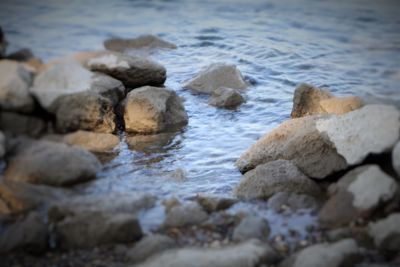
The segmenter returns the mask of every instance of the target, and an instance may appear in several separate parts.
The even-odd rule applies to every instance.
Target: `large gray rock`
[[[215,63],[210,65],[202,70],[194,77],[183,85],[183,89],[184,88],[190,89],[198,92],[210,94],[216,90],[221,87],[226,87],[236,89],[244,89],[248,86],[244,80],[242,75],[235,65],[228,64],[224,63]]]
[[[47,122],[41,118],[12,112],[0,112],[0,129],[4,131],[13,135],[26,135],[32,137],[39,137],[47,131],[48,127]]]
[[[199,224],[207,220],[208,216],[206,212],[202,208],[200,205],[195,202],[192,202],[184,204],[175,206],[168,210],[166,216],[164,223],[164,227],[179,227]]]
[[[400,248],[400,227],[399,229],[400,221],[400,213],[393,213],[387,217],[376,222],[371,222],[368,227],[368,231],[370,236],[374,239],[375,246],[381,250],[391,252],[399,252]]]
[[[94,155],[82,149],[59,143],[44,141],[31,142],[27,147],[20,149],[17,154],[9,159],[4,175],[7,180],[14,181],[18,181],[36,184],[41,184],[57,186],[69,185],[87,181],[94,178],[101,165]]]
[[[68,134],[63,137],[63,141],[67,144],[77,146],[94,153],[99,153],[111,151],[114,148],[120,143],[119,137],[115,135],[106,133],[98,133],[86,131],[78,131]]]
[[[87,64],[92,71],[97,71],[111,76],[120,81],[129,89],[131,89],[147,85],[154,85],[152,86],[162,85],[166,79],[166,69],[161,65],[147,58],[137,57],[115,53],[112,53],[95,58],[90,59]]]
[[[329,113],[336,114],[344,114],[359,108],[363,106],[363,101],[358,97],[336,97],[326,90],[323,90],[307,84],[302,84],[298,87],[297,87],[294,93],[293,104],[291,115],[292,118],[297,118],[312,115]]]
[[[271,247],[256,240],[250,240],[250,241],[217,249],[215,248],[206,249],[202,248],[187,248],[168,250],[156,256],[150,258],[143,263],[136,266],[137,267],[189,267],[203,267],[207,266],[220,267],[251,267],[260,266],[261,263],[272,264],[276,263],[279,259],[275,251]]]
[[[258,165],[279,159],[291,160],[303,173],[314,178],[323,178],[337,171],[345,169],[349,166],[360,163],[370,154],[378,154],[390,150],[399,138],[400,118],[400,112],[392,106],[380,105],[367,105],[360,109],[341,115],[309,116],[286,121],[274,130],[264,136],[259,140],[239,158],[236,164],[243,173],[254,168]]]
[[[357,168],[349,172],[337,182],[338,183],[330,188],[333,194],[329,200],[324,204],[319,213],[319,219],[322,225],[331,226],[344,225],[360,217],[366,218],[374,211],[392,199],[393,199],[398,189],[398,186],[395,180],[380,170],[377,165],[366,165]],[[338,207],[346,207],[344,210]]]
[[[176,45],[162,39],[156,36],[152,35],[142,35],[135,38],[130,39],[116,38],[107,39],[104,43],[104,47],[108,50],[119,52],[123,52],[131,50],[142,49],[156,49],[161,48],[172,49],[176,49],[177,47]]]
[[[400,177],[400,142],[398,142],[395,146],[392,152],[392,164],[394,169],[399,177]]]
[[[17,62],[8,60],[0,60],[0,109],[8,111],[20,112],[27,113],[32,112],[34,108],[34,102],[33,98],[30,94],[28,89],[32,82],[32,73],[27,70],[23,65]]]
[[[166,250],[175,248],[177,245],[175,241],[171,238],[167,236],[159,234],[153,234],[148,236],[147,236],[140,240],[134,247],[130,249],[126,252],[126,256],[129,261],[133,263],[141,262],[150,257],[161,252]]]
[[[234,108],[245,102],[245,100],[238,90],[230,88],[224,87],[220,87],[213,92],[209,101],[209,104],[213,106],[225,108]]]
[[[253,215],[248,215],[250,216],[245,216],[235,228],[233,232],[232,239],[235,241],[243,241],[255,238],[256,239],[267,240],[270,230],[268,222],[264,219]]]
[[[318,196],[321,192],[319,187],[316,183],[306,176],[292,163],[286,160],[277,160],[265,164],[259,165],[253,170],[247,172],[235,191],[237,196],[247,198],[268,198],[274,194],[280,192],[287,192],[311,195],[312,196]]]
[[[6,152],[5,143],[5,139],[4,135],[0,130],[0,159],[4,156]]]
[[[125,131],[139,133],[156,133],[168,130],[168,128],[174,128],[188,124],[188,116],[181,100],[174,91],[156,87],[145,86],[132,91],[128,94],[124,108]]]

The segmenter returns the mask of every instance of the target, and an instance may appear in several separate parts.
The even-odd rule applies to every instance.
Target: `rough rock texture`
[[[311,195],[312,196],[318,196],[320,193],[320,188],[316,183],[306,176],[292,163],[286,160],[277,160],[265,164],[259,165],[253,170],[247,172],[235,191],[237,196],[247,198],[268,198],[274,194],[280,192],[288,192]]]
[[[0,60],[0,109],[8,111],[20,112],[27,113],[32,112],[34,108],[34,102],[33,98],[30,94],[28,89],[32,82],[32,74],[21,64],[14,61],[6,60]]]
[[[319,213],[319,217],[321,224],[328,226],[333,226],[347,224],[359,217],[367,217],[375,210],[392,199],[399,188],[395,180],[380,170],[377,165],[366,165],[357,168],[349,172],[337,182],[339,183],[329,189],[333,191],[333,196],[324,204]]]
[[[227,108],[234,108],[245,102],[245,100],[238,90],[230,88],[222,87],[220,87],[213,92],[209,101],[209,104],[213,106]]]
[[[175,206],[168,210],[166,216],[164,223],[164,227],[179,227],[183,226],[199,224],[207,220],[208,216],[206,212],[202,208],[200,205],[195,202],[191,202],[189,203]]]
[[[92,71],[97,71],[111,76],[120,81],[129,89],[131,89],[147,85],[154,85],[152,86],[162,85],[166,79],[166,69],[161,65],[147,58],[136,57],[125,55],[118,53],[112,53],[88,60],[88,65]]]
[[[120,142],[119,137],[115,135],[104,133],[99,133],[84,131],[76,131],[76,132],[68,134],[63,137],[63,141],[67,144],[77,146],[94,153],[98,153],[110,151],[117,146]]]
[[[291,115],[292,118],[297,118],[312,115],[329,113],[336,114],[344,114],[359,108],[363,106],[363,103],[361,99],[357,97],[336,97],[332,95],[329,91],[320,89],[310,85],[306,84],[302,84],[297,87],[294,93],[293,104]]]
[[[263,238],[264,240],[268,239],[268,236],[270,231],[268,222],[264,219],[257,216],[250,215],[245,217],[244,217],[241,221],[235,228],[233,232],[232,239],[235,241],[243,241],[248,240],[253,238],[262,240]]]
[[[81,130],[93,131],[103,133],[112,133],[115,129],[116,125],[115,122],[114,105],[110,100],[94,92],[80,92],[59,97],[53,104],[51,108],[56,117],[56,128],[59,133],[66,133]]]
[[[157,133],[167,130],[169,127],[174,128],[188,124],[188,116],[181,100],[174,91],[156,87],[145,86],[130,92],[127,97],[124,110],[125,131],[139,133]]]
[[[104,47],[108,50],[119,52],[124,52],[128,50],[137,49],[155,49],[159,48],[176,49],[177,47],[176,45],[166,41],[156,36],[152,35],[143,35],[136,38],[129,39],[113,38],[104,41]]]
[[[395,170],[398,176],[400,177],[400,142],[398,142],[395,146],[392,152],[392,163],[393,167]]]
[[[40,118],[11,112],[0,112],[0,129],[4,131],[13,135],[25,135],[33,137],[38,137],[45,133],[48,127],[47,122]]]
[[[381,250],[385,251],[394,252],[398,252],[400,247],[400,227],[399,229],[400,221],[400,213],[393,213],[387,217],[376,222],[371,222],[368,227],[368,231],[370,236],[374,239],[375,246]]]
[[[269,264],[276,263],[279,258],[274,250],[267,245],[263,244],[257,240],[252,240],[247,242],[218,249],[191,248],[187,248],[168,250],[151,258],[142,264],[137,265],[137,267],[189,267],[202,267],[206,266],[221,267],[253,267],[258,266],[262,262]]]
[[[238,200],[234,198],[221,197],[210,195],[205,195],[199,194],[201,195],[197,195],[196,199],[199,204],[203,207],[203,209],[209,213],[227,209],[229,208],[236,203],[237,203]]]
[[[234,65],[223,63],[216,63],[210,65],[202,70],[193,78],[184,84],[183,87],[184,88],[190,89],[198,92],[210,94],[216,90],[221,87],[226,87],[236,89],[246,89],[247,85],[243,78],[241,73]]]
[[[60,143],[44,141],[31,142],[32,143],[26,147],[20,149],[17,154],[10,159],[6,169],[4,175],[7,180],[49,185],[57,186],[70,185],[75,183],[84,182],[94,178],[100,167],[100,163],[94,155],[82,149],[73,147]]]
[[[315,210],[319,207],[319,203],[316,198],[308,195],[292,193],[288,192],[278,192],[268,199],[268,207],[277,211],[280,211],[286,209],[290,209],[294,211],[301,209],[308,209]]]
[[[4,156],[6,152],[5,143],[5,139],[4,135],[0,130],[0,159]]]
[[[126,256],[131,263],[141,262],[150,257],[161,252],[166,250],[175,248],[177,246],[174,240],[167,236],[159,234],[153,234],[145,237],[137,243],[134,247],[130,249],[126,252]]]

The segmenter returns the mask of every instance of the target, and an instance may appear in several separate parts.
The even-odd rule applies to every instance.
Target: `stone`
[[[238,202],[238,200],[234,198],[225,197],[221,197],[210,195],[203,195],[201,194],[196,196],[196,198],[197,202],[201,205],[203,209],[209,213],[228,209],[229,208],[233,205]]]
[[[35,57],[31,50],[27,48],[24,48],[7,55],[7,59],[21,62],[25,62]]]
[[[213,92],[209,101],[209,104],[213,106],[225,108],[234,108],[240,105],[245,102],[245,100],[238,90],[230,88],[222,87],[220,87]]]
[[[235,228],[233,231],[232,239],[235,241],[245,241],[253,238],[263,240],[267,240],[270,232],[269,224],[265,219],[252,215],[248,215],[250,216],[245,216]]]
[[[152,35],[142,35],[135,38],[130,39],[116,38],[111,38],[104,41],[104,47],[108,50],[119,52],[125,52],[134,49],[160,49],[158,48],[165,49],[176,49],[177,47],[176,45],[162,39],[156,36]]]
[[[91,70],[106,74],[122,82],[128,90],[147,85],[155,86],[164,84],[166,77],[166,69],[161,65],[149,59],[140,57],[126,55],[118,53],[112,53],[88,60],[88,65]]]
[[[171,209],[167,211],[166,216],[164,223],[164,226],[168,228],[176,227],[180,227],[199,224],[207,220],[208,216],[206,212],[202,208],[200,205],[195,202],[191,202],[185,204],[174,206]]]
[[[6,50],[8,43],[6,39],[3,31],[0,25],[0,58],[6,57],[5,56],[6,54]]]
[[[32,143],[26,147],[20,149],[17,154],[9,159],[4,175],[7,180],[55,186],[62,186],[85,182],[94,178],[101,165],[95,156],[89,152],[79,148],[69,146],[65,144],[46,141],[37,141]]]
[[[32,73],[27,70],[23,65],[17,62],[8,60],[0,60],[0,107],[2,110],[9,111],[27,113],[31,113],[34,109],[34,102],[33,98],[30,94],[28,89],[32,82]]]
[[[316,198],[309,195],[301,194],[286,192],[280,192],[276,193],[268,199],[268,208],[272,209],[276,211],[280,211],[283,209],[288,208],[294,211],[301,210],[299,209],[304,209],[317,210],[320,205]]]
[[[251,240],[246,242],[221,248],[185,248],[169,250],[150,258],[142,264],[138,264],[137,267],[188,267],[186,266],[197,267],[209,266],[218,267],[249,267],[262,266],[259,264],[264,263],[268,265],[275,264],[280,258],[274,250],[269,245],[262,243],[257,240]]]
[[[4,134],[0,131],[0,159],[3,158],[4,154],[5,156],[6,151],[5,142],[5,138]]]
[[[80,131],[82,130],[65,135],[62,140],[67,144],[80,147],[93,153],[97,153],[108,152],[114,149],[120,142],[119,137],[115,135],[106,133],[98,133],[86,131]]]
[[[136,151],[147,153],[151,153],[155,150],[159,153],[160,149],[165,147],[169,144],[171,144],[176,136],[176,132],[167,132],[165,133],[154,134],[148,135],[143,135],[139,134],[133,135],[127,135],[126,137],[126,141],[128,145],[129,148]]]
[[[368,232],[370,236],[374,239],[375,246],[382,251],[393,252],[399,252],[400,246],[400,227],[399,229],[400,221],[400,213],[396,212],[376,222],[370,222],[368,226]]]
[[[253,170],[246,173],[234,193],[239,197],[246,198],[261,198],[266,199],[279,192],[286,192],[311,195],[312,196],[319,196],[321,192],[320,188],[316,183],[306,176],[292,163],[286,160],[277,160],[265,164],[259,165]]]
[[[226,87],[234,89],[243,89],[247,88],[247,84],[244,80],[242,75],[235,65],[223,63],[215,63],[208,66],[202,70],[194,77],[183,85],[183,89],[184,88],[190,89],[196,92],[202,93],[211,94],[216,90],[221,87]]]
[[[397,142],[397,143],[394,148],[392,152],[392,164],[394,169],[399,177],[400,177],[400,142]]]
[[[128,261],[134,263],[141,262],[149,258],[166,250],[175,248],[177,245],[175,241],[171,238],[167,236],[159,234],[152,234],[147,236],[142,239],[126,252],[126,257]]]
[[[176,128],[188,124],[188,116],[181,100],[174,91],[162,88],[147,86],[133,90],[128,94],[124,108],[124,114],[125,128],[127,132],[142,133],[157,133],[165,131],[171,128]]]
[[[13,135],[24,135],[32,137],[39,137],[47,131],[48,127],[47,122],[40,117],[32,116],[27,115],[18,113],[10,112],[4,112],[6,111],[0,113],[0,129],[4,131]]]

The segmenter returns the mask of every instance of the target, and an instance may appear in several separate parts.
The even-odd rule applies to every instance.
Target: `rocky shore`
[[[177,49],[176,45],[154,36],[147,35],[132,39],[111,39],[104,42],[105,51],[81,52],[45,63],[25,49],[10,55],[6,53],[7,41],[0,28],[0,266],[134,266],[151,267],[170,266],[259,267],[263,266],[296,267],[350,266],[369,267],[400,265],[400,111],[393,106],[365,103],[359,96],[339,97],[322,88],[302,83],[295,89],[291,117],[263,136],[237,159],[236,166],[243,176],[230,197],[222,197],[214,194],[196,195],[189,199],[164,198],[146,193],[80,194],[74,187],[94,181],[103,164],[115,155],[115,149],[120,143],[120,133],[127,133],[129,146],[141,148],[151,139],[160,140],[190,124],[184,101],[173,89],[163,86],[168,74],[165,67],[151,59],[126,52],[133,50]],[[191,79],[182,84],[182,88],[208,96],[211,107],[232,109],[245,102],[244,90],[251,94],[251,87],[236,66],[224,63],[207,65]],[[249,208],[241,209],[249,204],[287,216],[311,214],[316,217],[316,224],[307,226],[306,235],[290,228],[287,235],[276,234],[273,230],[281,226]],[[141,215],[161,203],[165,215],[163,222],[151,231],[146,230],[140,219]],[[176,179],[184,180],[184,173],[176,173]]]

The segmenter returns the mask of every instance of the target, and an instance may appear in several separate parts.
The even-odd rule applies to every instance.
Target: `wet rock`
[[[119,52],[124,52],[128,50],[137,49],[156,49],[161,48],[172,49],[176,49],[177,47],[176,45],[166,41],[156,36],[152,35],[143,35],[136,38],[129,39],[115,38],[107,39],[104,43],[104,47],[108,50]]]
[[[36,184],[42,184],[56,186],[64,186],[87,181],[94,178],[101,165],[94,155],[82,149],[73,147],[60,143],[44,141],[31,142],[32,143],[26,147],[20,149],[16,155],[10,158],[6,169],[4,175],[7,180],[24,182]]]
[[[280,192],[287,192],[311,195],[312,196],[318,196],[321,192],[319,187],[316,183],[306,176],[292,163],[286,160],[279,160],[275,161],[272,161],[266,164],[259,165],[253,170],[247,172],[235,191],[237,196],[245,198],[268,198],[274,194]]]
[[[148,153],[152,153],[155,149],[158,153],[160,150],[160,148],[163,148],[172,143],[176,135],[175,131],[171,133],[166,132],[168,133],[163,133],[147,135],[130,135],[126,136],[126,142],[127,142],[130,149],[141,152]]]
[[[174,91],[156,87],[145,86],[130,92],[127,97],[124,110],[125,131],[139,133],[156,133],[168,130],[168,128],[174,128],[188,124],[188,117],[181,100]]]
[[[297,118],[312,115],[329,113],[336,114],[344,114],[359,108],[363,106],[363,103],[361,99],[357,97],[336,97],[326,90],[323,90],[307,84],[302,84],[298,87],[297,87],[294,93],[293,106],[291,114],[291,118]]]
[[[0,238],[0,253],[4,253],[13,251],[17,250],[21,250],[38,253],[43,252],[47,249],[47,243],[48,233],[47,226],[41,219],[38,214],[34,213],[29,213],[27,217],[21,220],[7,226],[3,229]]]
[[[251,267],[260,266],[261,263],[270,264],[276,263],[279,259],[279,257],[271,247],[256,240],[252,240],[240,244],[219,248],[212,248],[208,249],[200,248],[187,248],[168,250],[156,256],[150,258],[144,263],[137,265],[137,267],[157,267],[161,266],[166,267],[176,267],[199,266],[228,267]]]
[[[27,70],[23,65],[14,61],[6,60],[0,60],[0,106],[1,110],[10,111],[28,113],[33,111],[34,107],[34,100],[30,94],[28,89],[32,82],[32,73]]]
[[[222,87],[220,87],[213,92],[210,99],[209,104],[213,106],[225,108],[233,108],[238,106],[245,102],[245,100],[238,90],[230,88]]]
[[[6,57],[7,59],[21,62],[25,62],[35,57],[34,56],[34,55],[30,49],[26,48],[22,49],[21,49],[10,54]]]
[[[4,156],[6,152],[5,143],[5,139],[4,135],[0,130],[0,159],[4,157],[2,156]]]
[[[39,137],[47,131],[48,127],[47,122],[42,119],[38,117],[30,116],[22,114],[10,112],[0,112],[0,129],[4,131],[13,135],[26,135],[32,137]]]
[[[229,208],[236,203],[237,203],[238,200],[234,198],[220,197],[209,195],[198,195],[196,198],[197,202],[201,205],[203,209],[209,213],[224,210]]]
[[[110,151],[118,145],[120,141],[118,136],[110,134],[104,133],[99,133],[84,131],[76,131],[76,132],[68,134],[63,137],[63,141],[68,144],[80,147],[91,152],[96,153],[106,152]]]
[[[308,209],[315,210],[319,207],[319,203],[316,198],[308,195],[294,193],[286,192],[278,192],[268,199],[268,207],[276,211],[280,211],[285,208],[289,208],[294,211],[301,209]]]
[[[399,229],[400,221],[400,213],[393,213],[387,217],[376,222],[371,222],[368,227],[368,231],[370,235],[374,240],[375,246],[379,249],[383,251],[392,252],[399,252],[400,246],[400,227]]]
[[[234,89],[244,89],[248,86],[244,80],[242,75],[235,65],[228,64],[224,63],[216,63],[210,65],[202,70],[193,78],[184,84],[183,88],[191,89],[197,92],[209,94],[213,93],[216,90],[221,87],[226,87]]]
[[[337,182],[334,188],[335,194],[324,204],[319,213],[319,219],[322,225],[329,226],[344,225],[360,217],[366,218],[375,210],[392,199],[399,188],[395,180],[380,170],[377,165],[366,165],[357,168],[349,172]]]
[[[395,146],[392,152],[392,161],[393,167],[395,170],[398,176],[400,177],[400,142],[398,142]]]
[[[266,240],[268,237],[270,230],[268,222],[264,219],[253,215],[249,215],[249,216],[244,217],[240,222],[235,228],[233,232],[232,239],[235,241],[243,241],[248,240],[253,238],[262,240]]]
[[[202,208],[202,207],[195,202],[190,202],[190,203],[174,206],[169,210],[168,209],[164,223],[164,227],[179,227],[199,224],[207,220],[208,216],[206,212]]]
[[[6,50],[8,43],[3,32],[2,28],[0,26],[0,58],[3,58],[6,54]]]
[[[131,89],[147,85],[155,86],[164,84],[166,77],[166,69],[161,65],[149,59],[125,55],[118,53],[112,53],[95,58],[90,59],[87,64],[92,71],[97,71],[111,76],[120,81],[129,89]]]
[[[129,261],[133,263],[141,262],[154,255],[162,252],[166,250],[175,248],[176,244],[174,240],[167,236],[159,234],[150,235],[145,237],[137,243],[134,247],[130,249],[126,252],[126,256]]]

